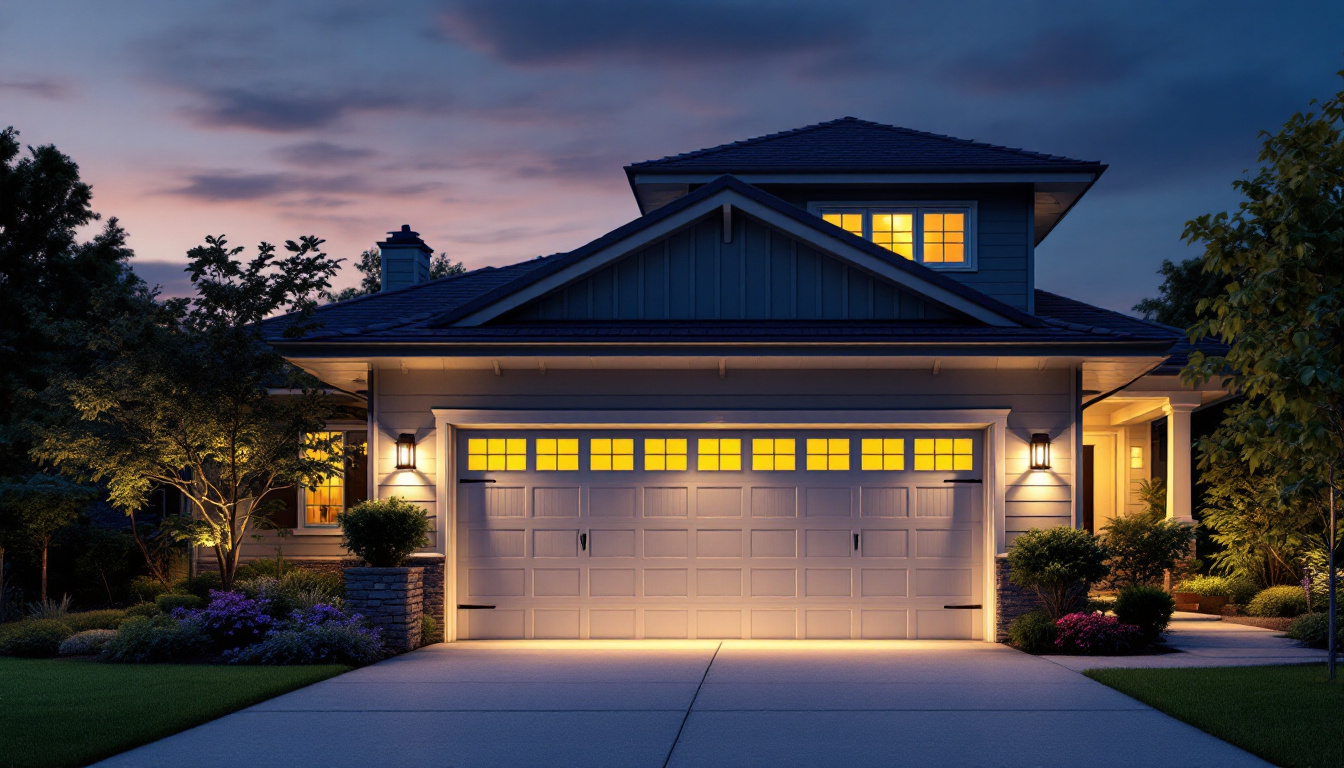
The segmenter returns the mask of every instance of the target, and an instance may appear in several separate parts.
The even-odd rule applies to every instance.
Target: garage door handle
[[[462,484],[478,484],[495,483],[496,479],[480,478],[459,478],[458,482]]]
[[[983,479],[944,479],[943,482],[946,483],[964,483],[979,484],[983,483]]]
[[[472,604],[459,604],[457,609],[466,610],[492,610],[497,607],[494,605]]]
[[[860,534],[856,533],[853,534],[854,550],[858,552],[860,540]]]
[[[982,609],[982,604],[968,604],[966,605],[944,605],[943,609],[966,610],[975,610]]]
[[[587,534],[582,532],[579,536],[579,540],[582,551],[586,551]]]

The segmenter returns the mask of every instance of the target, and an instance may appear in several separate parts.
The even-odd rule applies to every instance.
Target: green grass
[[[272,667],[245,667],[206,665],[113,665],[84,660],[33,660],[0,658],[0,766],[7,768],[84,765],[214,719],[231,712],[346,671],[344,666]]]
[[[1166,669],[1092,669],[1083,674],[1284,768],[1324,768],[1344,765],[1344,680],[1327,683],[1325,664],[1313,665]]]

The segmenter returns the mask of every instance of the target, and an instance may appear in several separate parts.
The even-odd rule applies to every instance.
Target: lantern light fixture
[[[1048,433],[1035,433],[1031,435],[1030,446],[1030,469],[1035,470],[1049,470],[1051,466],[1050,449],[1051,442]]]
[[[398,436],[396,443],[396,469],[403,470],[415,469],[416,463],[416,456],[415,458],[416,447],[415,436],[411,433],[403,433]]]

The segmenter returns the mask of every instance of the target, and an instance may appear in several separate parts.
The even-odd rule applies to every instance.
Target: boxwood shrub
[[[423,508],[396,497],[384,500],[368,500],[337,514],[337,520],[342,529],[344,546],[373,567],[399,567],[415,550],[430,545],[428,535],[431,524],[426,512]]]
[[[1307,612],[1307,602],[1304,590],[1296,586],[1275,586],[1263,590],[1256,594],[1246,606],[1246,614],[1253,617],[1280,618],[1289,618],[1298,616]]]
[[[1057,631],[1054,619],[1045,611],[1034,611],[1018,617],[1011,622],[1008,631],[1011,642],[1022,651],[1032,654],[1050,653],[1055,650]]]
[[[1171,595],[1157,587],[1140,585],[1126,587],[1120,590],[1113,611],[1118,621],[1137,627],[1147,642],[1155,642],[1166,629],[1174,612],[1175,602]]]
[[[1297,617],[1290,625],[1286,633],[1288,637],[1306,646],[1316,648],[1326,648],[1328,637],[1328,613],[1311,613]],[[1344,648],[1344,615],[1339,615],[1337,619],[1336,631],[1337,635],[1337,648]]]
[[[0,633],[0,655],[33,658],[42,658],[55,656],[58,652],[60,644],[74,632],[69,624],[59,619],[29,619],[6,625]]]

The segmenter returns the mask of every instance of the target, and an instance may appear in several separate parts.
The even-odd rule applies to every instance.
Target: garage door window
[[[762,439],[758,438],[752,440],[752,470],[757,471],[794,471],[796,467],[796,443],[795,439],[768,438]]]
[[[525,471],[527,467],[527,439],[508,438],[473,438],[468,441],[468,471]]]
[[[865,471],[901,471],[905,470],[904,457],[904,440],[899,438],[863,438],[861,442],[861,469]]]
[[[939,438],[935,439],[914,439],[914,470],[919,471],[968,471],[973,469],[973,441],[969,438]]]
[[[687,460],[688,441],[684,439],[671,439],[653,438],[644,440],[644,470],[649,471],[685,471],[688,465]]]
[[[718,438],[706,439],[698,439],[698,469],[702,471],[737,471],[742,469],[741,456],[741,439]]]
[[[536,467],[538,471],[577,471],[579,467],[579,440],[575,438],[539,438],[536,442]]]
[[[634,467],[634,440],[625,438],[609,439],[590,439],[590,469],[596,471],[632,471]]]
[[[848,471],[850,467],[850,440],[846,438],[832,438],[828,439],[807,439],[807,460],[806,469],[810,471]]]

